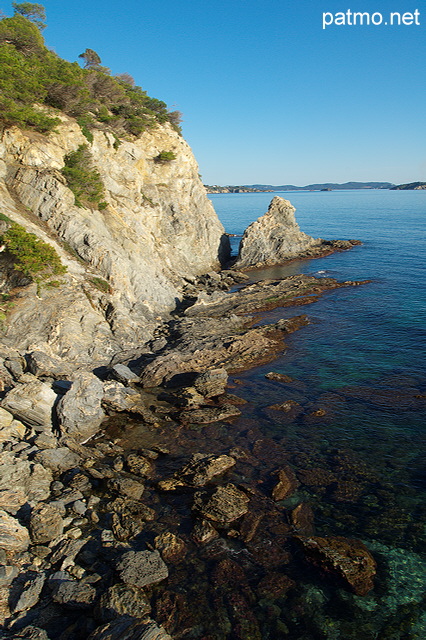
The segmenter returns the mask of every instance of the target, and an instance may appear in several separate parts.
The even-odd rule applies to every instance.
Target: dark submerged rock
[[[203,517],[218,523],[230,523],[244,515],[248,510],[249,499],[247,495],[235,487],[231,482],[226,485],[219,486],[210,497],[207,494],[197,493],[194,499],[194,509],[200,512]]]
[[[164,629],[151,620],[141,621],[128,616],[123,616],[98,628],[91,633],[87,640],[173,640]]]
[[[200,487],[205,485],[215,477],[224,473],[230,469],[235,465],[236,461],[233,457],[226,455],[216,456],[212,454],[208,455],[198,453],[193,455],[191,460],[178,471],[174,475],[172,478],[160,481],[158,484],[159,489],[166,491],[173,490],[179,487],[186,486]]]
[[[339,537],[298,537],[297,539],[302,547],[305,554],[306,559],[323,573],[339,579],[344,586],[357,595],[366,595],[374,586],[374,577],[376,573],[376,561],[363,543],[358,540]]]

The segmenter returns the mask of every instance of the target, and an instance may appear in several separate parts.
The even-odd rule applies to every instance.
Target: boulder
[[[186,552],[185,544],[183,540],[171,532],[165,532],[155,537],[154,542],[155,548],[160,552],[163,559],[168,562],[176,562],[184,556]]]
[[[293,378],[287,375],[277,372],[272,372],[274,371],[267,373],[265,376],[266,379],[281,382],[285,384],[289,384],[289,383],[293,382]]]
[[[323,573],[340,582],[346,589],[360,596],[366,595],[374,586],[373,580],[376,573],[376,561],[367,548],[361,541],[342,537],[298,537],[297,539],[302,546],[306,559]]]
[[[30,540],[28,530],[19,523],[18,520],[8,514],[4,511],[0,509],[0,548],[10,552],[20,552],[25,551],[29,548]]]
[[[15,419],[11,413],[0,407],[0,444],[8,441],[19,440],[23,439],[26,431],[26,427],[19,421]]]
[[[142,551],[138,552],[130,551],[123,555],[117,564],[117,569],[121,579],[126,585],[132,585],[141,588],[161,581],[168,577],[168,570],[158,551]]]
[[[205,399],[203,395],[196,390],[195,387],[184,387],[174,393],[172,397],[174,405],[188,409],[196,409],[205,403]]]
[[[49,640],[49,637],[44,629],[39,628],[32,625],[30,625],[19,631],[15,633],[14,637],[27,640]]]
[[[69,608],[76,609],[90,609],[96,597],[96,589],[91,585],[83,582],[71,580],[64,580],[57,585],[52,595],[54,601]]]
[[[46,579],[46,574],[42,572],[32,576],[25,582],[24,587],[20,595],[18,600],[13,608],[13,613],[17,613],[22,611],[26,611],[36,605],[38,601]]]
[[[53,408],[57,399],[57,396],[50,386],[36,379],[35,380],[24,384],[20,384],[7,393],[1,404],[2,407],[11,413],[25,424],[33,428],[37,431],[51,431],[52,427],[52,414]]]
[[[68,566],[73,565],[76,557],[83,547],[88,541],[84,539],[62,539],[55,547],[51,557],[50,556],[49,561],[52,566],[61,561],[61,567],[63,571]]]
[[[237,407],[231,404],[224,404],[219,406],[203,406],[196,409],[191,409],[182,411],[179,417],[180,421],[187,423],[204,424],[208,424],[231,418],[240,416],[241,412]]]
[[[294,492],[298,485],[295,475],[290,468],[285,469],[281,469],[278,474],[279,481],[274,487],[272,491],[272,498],[276,501],[282,500]]]
[[[221,395],[225,393],[225,391],[228,379],[228,375],[226,369],[222,368],[216,368],[197,375],[194,382],[195,389],[202,395],[206,397],[213,397]]]
[[[125,541],[132,538],[140,533],[144,526],[145,522],[153,521],[155,517],[155,511],[138,500],[134,500],[130,498],[124,498],[120,497],[108,504],[108,510],[112,512],[112,529],[115,536],[118,540]]]
[[[111,412],[124,412],[133,413],[142,416],[145,422],[151,423],[155,423],[157,419],[150,409],[146,407],[140,394],[133,389],[125,386],[120,382],[116,380],[109,380],[103,383],[103,393],[102,404],[106,411]]]
[[[120,616],[131,616],[137,618],[143,618],[149,614],[151,610],[149,599],[136,587],[123,584],[115,584],[108,589],[101,597],[97,609],[97,616],[103,622],[108,622]]]
[[[272,572],[267,574],[260,581],[257,586],[258,595],[262,598],[277,599],[281,597],[290,589],[294,587],[296,583],[283,573]]]
[[[219,533],[208,520],[201,520],[196,522],[192,531],[191,536],[197,544],[206,544],[219,537]]]
[[[204,486],[215,477],[224,473],[235,465],[236,461],[233,457],[225,455],[217,456],[213,454],[209,455],[198,453],[193,455],[191,460],[178,471],[174,474],[173,478],[164,480],[158,483],[158,487],[162,490],[173,490],[182,486],[190,486],[197,487]]]
[[[122,476],[116,476],[108,481],[108,488],[113,491],[114,491],[123,496],[129,497],[135,500],[139,500],[144,492],[144,486],[141,482]]]
[[[123,364],[116,364],[110,367],[109,376],[114,379],[127,386],[131,383],[139,382],[139,376],[132,371],[129,367]]]
[[[13,515],[26,503],[34,504],[49,497],[50,493],[50,485],[52,481],[52,472],[36,462],[32,462],[22,459],[16,457],[13,452],[4,451],[0,453],[0,467],[2,471],[0,475],[0,508],[5,510]]]
[[[236,488],[231,482],[226,485],[219,486],[210,497],[207,494],[197,493],[194,498],[194,509],[199,512],[204,518],[218,522],[223,524],[232,522],[247,513],[249,500],[248,496]]]
[[[81,461],[80,456],[72,451],[65,447],[59,447],[55,449],[45,449],[36,453],[34,458],[36,462],[40,463],[42,466],[55,472],[62,472],[75,467],[78,466]]]
[[[52,541],[63,533],[64,523],[60,511],[56,508],[48,504],[40,504],[32,510],[30,520],[30,533],[33,544],[44,544]]]
[[[8,588],[13,581],[19,574],[19,568],[14,565],[6,565],[0,564],[0,590],[4,587]]]
[[[72,366],[58,358],[50,356],[42,351],[36,350],[29,353],[26,357],[28,371],[38,378],[51,378],[55,379],[68,378],[72,372]]]
[[[104,412],[101,405],[104,391],[102,382],[93,374],[89,372],[80,372],[73,381],[72,387],[59,402],[57,408],[57,414],[60,425],[61,432],[71,436],[79,442],[83,442],[96,434],[105,416]]]
[[[148,619],[141,621],[125,615],[117,619],[98,628],[90,634],[87,640],[172,640],[171,636],[167,634],[165,630],[157,625],[154,621]]]
[[[142,477],[148,477],[152,474],[153,466],[152,461],[141,455],[135,452],[130,452],[127,456],[125,461],[126,467],[129,472]]]
[[[302,502],[291,511],[290,516],[290,520],[293,527],[298,534],[307,536],[314,534],[314,513],[312,507],[308,503]]]

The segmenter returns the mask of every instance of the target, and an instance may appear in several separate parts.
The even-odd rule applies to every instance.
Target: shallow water
[[[264,270],[251,274],[252,278],[277,277],[298,273],[332,276],[339,280],[372,279],[371,283],[356,288],[350,287],[327,293],[317,302],[303,309],[310,317],[312,324],[289,337],[287,352],[270,365],[254,369],[239,377],[245,382],[237,393],[250,401],[249,414],[263,432],[276,441],[285,438],[285,449],[293,451],[294,468],[322,468],[340,474],[340,485],[315,485],[315,477],[302,487],[314,509],[316,534],[355,536],[364,540],[374,550],[376,544],[386,544],[388,561],[397,553],[406,558],[408,572],[410,553],[424,552],[425,492],[424,460],[425,448],[426,334],[425,330],[426,288],[424,269],[426,254],[425,218],[426,214],[426,192],[387,191],[325,192],[281,193],[297,207],[296,218],[302,230],[316,237],[362,240],[363,244],[349,251],[314,260],[294,262],[285,267]],[[417,591],[412,598],[411,622],[396,623],[404,607],[394,594],[394,611],[386,624],[380,615],[361,631],[359,616],[353,613],[353,626],[342,620],[349,614],[345,607],[321,603],[316,611],[318,637],[368,637],[416,638],[426,637],[426,622],[421,617],[421,600]],[[273,194],[221,194],[210,197],[228,233],[241,233],[248,224],[265,211]],[[291,399],[301,405],[303,411],[291,421],[264,407]],[[264,380],[264,375],[271,370],[291,376],[296,382],[286,384]],[[294,314],[295,309],[277,309],[263,318],[264,323]],[[328,632],[324,608],[334,622]],[[426,575],[426,565],[417,564],[417,574]],[[393,589],[389,581],[383,588],[385,594]],[[408,597],[401,586],[401,600]],[[339,456],[347,461],[335,463]]]
[[[171,454],[157,460],[157,472],[161,478],[180,468],[194,452],[229,453],[241,457],[225,479],[247,490],[252,497],[251,515],[262,515],[253,540],[241,539],[244,523],[221,529],[219,538],[206,546],[191,542],[193,490],[160,496],[147,488],[143,498],[157,511],[156,523],[146,529],[147,539],[163,527],[184,538],[188,551],[185,559],[170,567],[169,581],[153,594],[155,619],[164,624],[174,638],[208,640],[420,640],[426,637],[424,527],[426,513],[424,472],[426,379],[425,348],[425,282],[422,274],[426,251],[424,231],[426,192],[355,191],[351,192],[310,192],[281,194],[297,207],[296,216],[302,230],[316,237],[361,239],[363,244],[345,252],[310,261],[297,261],[283,267],[250,273],[251,278],[280,277],[300,272],[344,280],[372,280],[368,284],[329,291],[310,306],[283,308],[261,314],[259,323],[307,312],[312,324],[287,337],[287,349],[269,364],[230,378],[230,392],[246,400],[241,416],[226,423],[188,426],[177,431],[142,426],[131,422],[121,435],[123,446],[135,448],[164,444]],[[365,596],[353,595],[339,583],[308,565],[293,538],[292,509],[305,504],[307,523],[299,523],[300,534],[362,539],[379,564],[374,589]],[[248,224],[265,212],[273,194],[222,194],[210,196],[227,232],[241,234]],[[296,490],[274,508],[269,499],[277,468],[292,468],[298,482]],[[270,370],[290,377],[284,382],[264,378]],[[289,412],[272,408],[289,401]]]

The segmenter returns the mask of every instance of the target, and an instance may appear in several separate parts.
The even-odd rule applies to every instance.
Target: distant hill
[[[214,185],[205,185],[208,193],[240,193],[263,192],[298,191],[326,191],[339,190],[362,189],[382,189],[401,188],[404,186],[396,187],[393,183],[383,182],[347,182],[342,184],[338,183],[324,183],[312,184],[304,186],[286,185],[277,185],[279,186],[261,184],[243,185],[228,185],[224,186]],[[406,188],[417,188],[415,187],[403,187]]]
[[[412,183],[402,184],[400,185],[394,186],[390,189],[395,190],[425,190],[426,188],[426,183],[424,182],[414,182]]]
[[[324,183],[312,184],[304,186],[286,185],[281,185],[277,186],[260,184],[248,185],[243,185],[243,187],[249,187],[263,191],[269,190],[276,191],[296,191],[323,190],[328,189],[335,190],[366,189],[389,189],[395,186],[393,183],[385,182],[353,182],[339,183]]]

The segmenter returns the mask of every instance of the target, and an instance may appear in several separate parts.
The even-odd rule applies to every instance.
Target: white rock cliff
[[[46,136],[33,132],[24,132],[15,127],[4,130],[0,140],[0,212],[54,246],[68,270],[60,287],[44,290],[35,295],[35,284],[15,291],[14,305],[8,314],[7,329],[2,339],[8,346],[25,350],[38,349],[74,362],[107,362],[113,353],[142,343],[149,339],[160,315],[171,311],[179,298],[183,279],[218,268],[222,254],[226,253],[227,238],[199,178],[197,165],[189,146],[169,124],[158,126],[132,141],[123,141],[117,147],[113,134],[94,130],[94,141],[89,147],[93,162],[104,183],[108,207],[101,211],[76,207],[74,197],[60,171],[66,154],[88,143],[74,119],[62,116],[57,132]],[[100,277],[108,282],[110,293],[103,293],[90,283],[92,277]],[[177,159],[160,163],[154,159],[163,151],[172,151]]]

